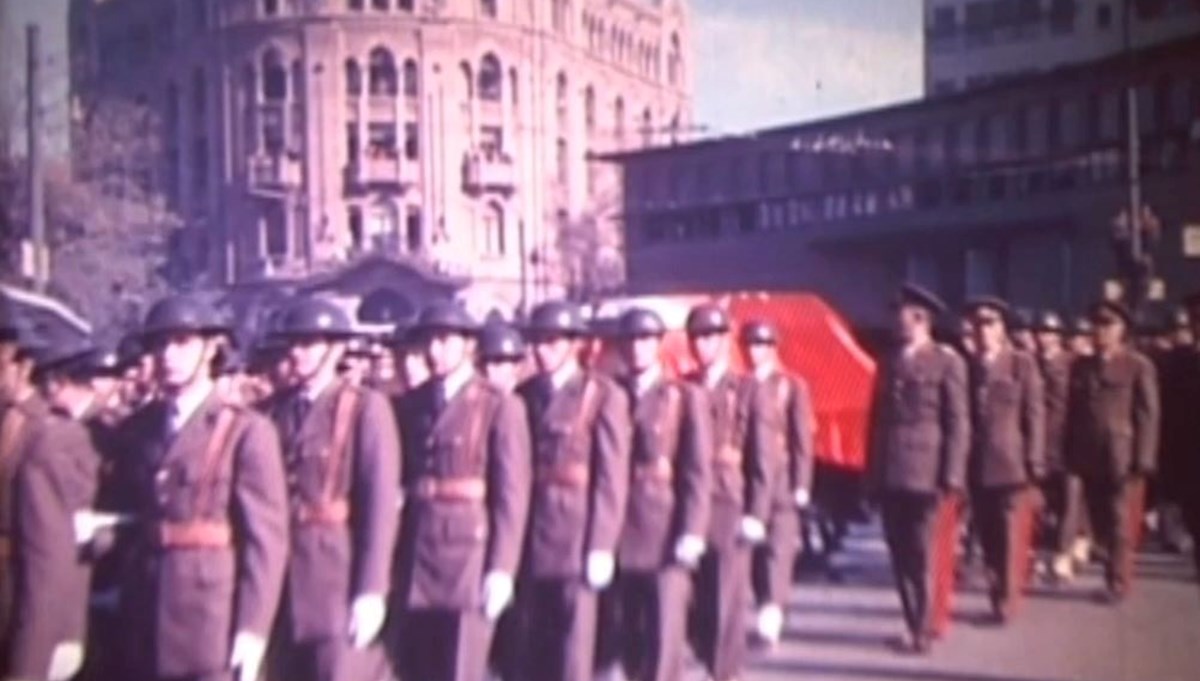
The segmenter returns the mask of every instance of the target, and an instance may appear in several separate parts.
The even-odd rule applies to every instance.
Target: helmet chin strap
[[[316,368],[304,375],[296,375],[300,383],[306,385],[326,371],[330,371],[336,377],[336,364],[337,360],[334,356],[337,348],[337,343],[333,341],[326,341],[326,348],[322,354],[320,362],[318,362]]]

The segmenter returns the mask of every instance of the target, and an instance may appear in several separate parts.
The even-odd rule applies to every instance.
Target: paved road
[[[969,586],[957,594],[953,629],[928,658],[898,656],[888,646],[902,628],[898,601],[892,589],[884,548],[875,531],[861,527],[852,537],[838,563],[844,573],[843,583],[809,583],[798,586],[790,608],[784,642],[772,653],[755,655],[746,681],[793,679],[840,681],[1200,681],[1200,589],[1185,558],[1151,553],[1139,557],[1139,575],[1129,600],[1119,607],[1100,605],[1093,597],[1101,585],[1099,571],[1091,568],[1075,584],[1059,589],[1038,586],[1015,621],[1003,630],[982,622],[989,610],[983,590]]]

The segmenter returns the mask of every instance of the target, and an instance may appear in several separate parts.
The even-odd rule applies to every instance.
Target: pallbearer
[[[523,627],[519,678],[535,681],[588,681],[592,678],[597,629],[597,601],[599,593],[610,586],[615,574],[617,543],[625,514],[630,472],[630,428],[627,396],[612,379],[580,366],[578,355],[586,329],[578,308],[568,302],[543,302],[532,312],[527,332],[537,373],[517,389],[529,415],[533,447],[534,477],[527,542],[518,594]]]
[[[282,680],[351,681],[380,676],[386,665],[382,649],[375,645],[385,621],[398,522],[399,446],[394,417],[383,395],[354,383],[337,371],[354,331],[345,312],[327,300],[311,297],[298,300],[283,311],[277,338],[288,348],[295,385],[273,396],[263,407],[281,433],[290,507],[290,549],[284,595],[274,637],[273,676]]]
[[[764,541],[772,500],[765,455],[768,434],[764,432],[759,413],[761,391],[754,380],[734,372],[730,365],[730,321],[725,311],[715,304],[704,304],[691,309],[686,324],[690,350],[698,368],[686,378],[705,394],[712,426],[712,507],[707,537],[707,547],[696,578],[692,621],[693,647],[713,680],[726,681],[738,678],[742,670],[745,644],[746,585],[750,574],[750,546]]]
[[[288,550],[287,492],[276,430],[266,418],[243,407],[223,402],[216,390],[212,365],[229,327],[202,299],[177,295],[157,302],[148,312],[143,329],[145,345],[153,355],[159,387],[157,398],[132,416],[121,430],[135,468],[133,490],[140,531],[121,596],[122,618],[128,643],[123,659],[130,667],[122,679],[225,680],[234,672],[240,681],[257,679],[279,599]]]
[[[422,341],[433,377],[401,396],[394,404],[403,439],[405,496],[394,580],[394,611],[402,613],[394,641],[404,677],[427,681],[480,681],[485,675],[493,623],[511,603],[527,519],[531,479],[528,425],[521,399],[497,389],[477,374],[472,360],[478,326],[463,309],[452,303],[435,303],[421,311],[414,330]]]
[[[968,303],[967,309],[973,323],[977,352],[969,362],[969,382],[972,423],[968,470],[969,494],[988,576],[990,601],[996,622],[1004,625],[1016,611],[1028,563],[1033,517],[1030,489],[1044,477],[1045,409],[1042,382],[1034,356],[1010,345],[1007,334],[1008,304],[997,297],[980,297]]]
[[[638,681],[676,681],[681,677],[692,573],[704,555],[711,499],[712,428],[703,395],[694,387],[665,375],[660,353],[665,324],[655,311],[634,308],[623,314],[619,324],[620,344],[627,372],[624,378],[632,415],[632,472],[626,521],[619,544],[617,584],[622,659],[627,677]]]
[[[800,513],[810,505],[814,463],[813,442],[813,426],[815,419],[807,383],[802,378],[786,373],[779,363],[777,331],[771,324],[753,320],[743,327],[740,339],[743,351],[750,365],[758,402],[756,441],[768,488],[768,539],[754,551],[753,586],[757,609],[757,635],[770,646],[777,643],[783,633],[784,609],[789,599],[795,557],[800,545]],[[753,499],[756,514],[759,500]]]
[[[934,524],[941,505],[964,490],[970,429],[965,362],[952,348],[936,343],[931,336],[934,318],[946,308],[933,293],[912,284],[902,287],[896,305],[896,328],[899,346],[882,364],[876,380],[872,407],[869,476],[874,495],[880,500],[885,533],[908,631],[900,643],[903,650],[925,654],[935,633],[931,596],[934,588],[933,564]]]
[[[1132,577],[1135,535],[1140,525],[1145,478],[1155,472],[1160,418],[1159,397],[1155,368],[1148,358],[1128,346],[1125,335],[1130,323],[1130,312],[1119,302],[1105,301],[1094,304],[1091,311],[1095,352],[1093,356],[1079,358],[1072,367],[1067,420],[1066,449],[1070,470],[1081,478],[1095,537],[1108,548],[1105,597],[1111,602],[1119,602],[1127,595]]]

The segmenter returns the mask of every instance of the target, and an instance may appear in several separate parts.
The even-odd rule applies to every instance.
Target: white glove
[[[75,541],[78,546],[84,546],[92,542],[99,531],[129,522],[128,515],[98,512],[87,509],[76,511],[72,515],[72,519]]]
[[[235,671],[237,681],[257,681],[265,652],[266,648],[266,642],[263,637],[249,632],[242,631],[237,633],[234,639],[230,659],[230,668]]]
[[[84,656],[84,648],[81,641],[66,641],[55,646],[52,652],[47,678],[48,681],[66,681],[74,677],[82,667]]]
[[[752,516],[743,516],[740,522],[740,535],[747,543],[757,544],[763,542],[766,537],[766,527],[762,521]]]
[[[385,600],[380,594],[364,594],[356,597],[351,606],[348,634],[355,649],[364,649],[374,641],[379,635],[385,622],[387,611]]]
[[[804,488],[802,488],[795,490],[794,495],[795,505],[800,509],[805,509],[811,504],[811,498],[809,490]]]
[[[679,538],[676,544],[674,553],[676,561],[690,568],[696,567],[705,550],[705,542],[701,537],[690,534],[685,534]]]
[[[514,593],[514,584],[512,576],[500,571],[493,571],[486,574],[483,584],[482,597],[485,617],[490,620],[496,620],[512,601]]]
[[[586,581],[593,590],[602,590],[611,584],[615,570],[615,558],[611,552],[594,550],[588,553],[586,563]]]

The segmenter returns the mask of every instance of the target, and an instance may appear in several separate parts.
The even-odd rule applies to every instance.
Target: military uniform
[[[871,411],[869,481],[882,506],[884,530],[908,629],[921,650],[936,633],[931,600],[934,590],[934,524],[944,497],[964,490],[970,435],[970,418],[964,361],[950,347],[929,342],[910,351],[897,351],[883,362],[877,375]],[[902,293],[919,299],[929,297],[922,291]],[[937,311],[941,303],[919,303]]]
[[[597,591],[602,585],[588,583],[586,562],[598,552],[614,557],[625,511],[628,490],[630,431],[627,397],[611,379],[579,368],[557,388],[546,373],[528,380],[517,389],[528,411],[533,444],[534,482],[522,575],[518,590],[523,622],[527,627],[520,657],[525,661],[523,679],[587,681],[592,678],[597,627]]]
[[[1041,546],[1054,554],[1057,562],[1067,561],[1075,540],[1079,534],[1082,512],[1081,482],[1067,471],[1064,452],[1067,405],[1070,380],[1070,368],[1074,358],[1065,347],[1050,356],[1040,352],[1036,359],[1043,386],[1045,428],[1044,429],[1046,476],[1041,488],[1045,503]],[[1066,333],[1059,315],[1047,312],[1039,317],[1037,328],[1038,332]],[[1064,576],[1069,572],[1064,562],[1054,568]]]
[[[1032,518],[1026,492],[1029,485],[1035,484],[1044,477],[1044,399],[1041,379],[1034,357],[1014,349],[1004,349],[990,359],[979,353],[971,360],[969,373],[972,422],[968,475],[971,502],[988,572],[992,604],[998,616],[1006,619],[1017,605],[1024,571],[1028,566],[1029,533],[1032,529]]]
[[[478,681],[485,676],[493,621],[486,615],[489,585],[516,576],[527,523],[531,480],[531,461],[528,424],[522,402],[514,395],[501,392],[464,365],[448,377],[436,377],[405,393],[394,404],[402,435],[404,504],[394,580],[395,610],[403,612],[395,641],[403,676],[431,681]],[[463,311],[445,306],[433,306],[423,311],[417,325],[425,331],[446,331],[470,336],[475,328]]]
[[[386,663],[381,648],[352,648],[349,632],[356,602],[363,608],[360,598],[377,599],[380,609],[390,588],[391,567],[398,526],[399,443],[394,417],[384,396],[340,378],[325,386],[298,386],[268,399],[264,409],[281,433],[291,515],[290,550],[282,607],[277,623],[272,667],[279,678],[321,681],[352,681],[379,673]],[[311,297],[294,303],[282,316],[282,339],[319,336],[348,337],[352,327],[338,307]]]
[[[1068,404],[1066,443],[1067,464],[1070,471],[1082,479],[1093,531],[1110,548],[1106,574],[1109,587],[1117,597],[1124,595],[1131,578],[1135,528],[1141,521],[1136,501],[1143,479],[1155,471],[1160,417],[1158,388],[1153,365],[1144,355],[1124,347],[1107,357],[1097,355],[1078,358],[1072,366]]]

